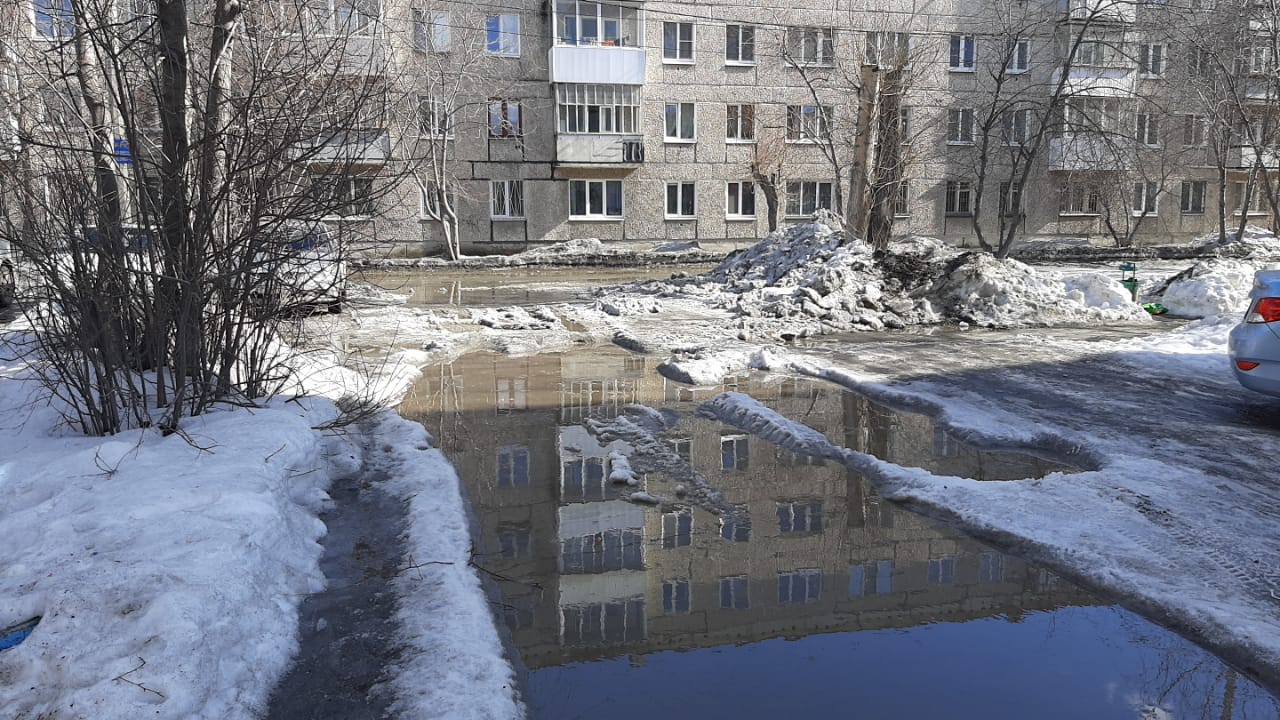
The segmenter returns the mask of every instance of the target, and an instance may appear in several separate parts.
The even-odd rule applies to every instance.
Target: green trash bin
[[[1120,265],[1121,276],[1120,283],[1130,292],[1132,300],[1136,302],[1138,298],[1138,290],[1140,283],[1136,276],[1137,267],[1135,263],[1129,262],[1125,262]]]

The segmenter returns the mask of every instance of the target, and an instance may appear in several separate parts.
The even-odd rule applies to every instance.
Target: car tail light
[[[1260,298],[1246,316],[1245,321],[1249,323],[1270,323],[1280,320],[1280,298],[1274,297]]]
[[[1259,363],[1245,360],[1236,360],[1235,363],[1238,368],[1243,371],[1249,371],[1254,369],[1259,366]]]

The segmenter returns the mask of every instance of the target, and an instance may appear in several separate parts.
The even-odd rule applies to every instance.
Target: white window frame
[[[1068,183],[1061,188],[1061,196],[1058,215],[1070,217],[1092,217],[1100,214],[1101,203],[1098,188],[1094,186],[1080,183]]]
[[[782,572],[778,573],[778,603],[783,604],[813,604],[820,600],[822,588],[822,578],[823,574],[821,569],[813,568]]]
[[[911,207],[910,180],[906,179],[901,179],[898,183],[895,192],[892,211],[895,218],[906,218],[911,216]]]
[[[832,67],[835,63],[835,37],[833,28],[811,27],[787,27],[785,35],[785,57],[796,65],[822,67]]]
[[[487,54],[498,57],[517,58],[521,56],[521,16],[517,13],[498,13],[485,16],[485,44],[484,49]]]
[[[1159,184],[1154,181],[1135,181],[1133,185],[1131,211],[1133,216],[1158,216],[1159,196]]]
[[[786,197],[784,211],[785,216],[789,218],[804,218],[813,217],[817,210],[822,209],[832,210],[834,200],[834,184],[829,181],[805,180],[792,180],[785,183]],[[812,200],[813,210],[805,213],[806,196]],[[826,205],[822,203],[825,195]]]
[[[625,214],[625,189],[621,180],[569,180],[570,202],[570,220],[579,221],[621,221]],[[573,214],[573,201],[575,186],[582,185],[587,206],[585,214]],[[618,213],[609,213],[609,188],[616,183],[618,190]],[[600,212],[591,212],[591,188],[594,184],[600,186]]]
[[[754,220],[757,216],[755,192],[755,183],[751,181],[726,181],[726,220]],[[748,197],[749,198],[750,212],[745,212]]]
[[[493,180],[489,181],[490,191],[490,220],[525,220],[524,186],[523,180]]]
[[[726,29],[726,41],[725,62],[726,66],[756,66],[755,41],[755,26],[746,24],[727,24]],[[733,53],[734,47],[732,42],[736,38],[736,58]]]
[[[1247,215],[1262,215],[1268,212],[1263,204],[1264,194],[1256,182],[1250,200],[1250,206],[1247,211]],[[1244,197],[1244,193],[1247,183],[1244,181],[1234,181],[1232,184],[1232,192],[1235,199],[1233,214],[1238,215],[1245,213],[1245,209],[1242,205],[1242,201]]]
[[[1163,77],[1166,58],[1166,46],[1162,43],[1144,43],[1139,46],[1138,59],[1138,73],[1141,78],[1156,79]]]
[[[1010,181],[1006,181],[999,184],[999,214],[1003,217],[1016,217],[1015,209],[1020,209],[1022,202],[1022,184]],[[944,434],[943,438],[949,437]]]
[[[697,215],[697,202],[696,183],[692,181],[674,181],[667,183],[664,197],[665,207],[664,218],[670,220],[682,220],[695,219]]]
[[[951,34],[948,63],[948,72],[971,73],[976,70],[976,36],[969,34]]]
[[[487,138],[494,140],[511,140],[523,137],[523,110],[520,99],[490,98],[488,103],[487,130]]]
[[[1206,181],[1182,181],[1180,197],[1180,213],[1186,215],[1201,215],[1205,213]]]
[[[1010,46],[1004,74],[1011,75],[1023,74],[1029,71],[1031,58],[1031,39],[1018,38],[1010,41]]]
[[[451,48],[451,34],[452,28],[449,13],[438,11],[426,11],[416,7],[413,11],[413,36],[414,48],[419,51],[440,54],[448,53]]]
[[[341,189],[342,197],[336,199],[343,204],[339,212],[332,212],[333,208],[328,209],[325,219],[359,220],[372,218],[376,212],[373,194],[374,176],[359,174],[344,174],[336,178],[338,184],[334,186]],[[350,212],[363,204],[365,212]]]
[[[756,142],[755,129],[755,105],[748,103],[731,103],[726,106],[726,143],[749,144]]]
[[[1024,108],[1005,112],[1001,119],[1001,131],[1003,144],[1010,146],[1020,146],[1025,145],[1030,136],[1032,119],[1030,109]]]
[[[610,135],[638,135],[641,130],[641,86],[626,85],[555,83],[557,111],[557,132],[561,134]],[[599,130],[590,130],[590,124],[593,119],[598,123]]]
[[[1183,132],[1182,139],[1184,147],[1204,147],[1205,143],[1205,120],[1204,116],[1192,114],[1183,115]]]
[[[440,96],[419,96],[418,115],[420,137],[450,140],[454,139],[454,124],[451,110],[447,99]]]
[[[1138,112],[1135,116],[1135,139],[1142,145],[1150,147],[1156,147],[1160,146],[1159,118],[1155,113],[1147,112]]]
[[[944,214],[949,217],[971,217],[973,213],[973,196],[974,192],[973,183],[967,180],[948,180],[945,185],[944,192]]]
[[[974,145],[975,118],[973,108],[952,108],[948,110],[947,133],[947,145]]]
[[[884,31],[866,31],[864,43],[864,60],[866,64],[881,67],[893,67],[898,62],[905,62],[909,59],[911,46],[911,33]],[[886,53],[892,53],[894,64],[889,64],[884,61]]]
[[[662,38],[662,63],[667,64],[692,64],[696,62],[697,25],[693,22],[665,21],[662,24],[663,33]],[[684,38],[684,32],[687,28],[688,38]],[[674,36],[669,37],[668,32],[674,32]],[[673,41],[675,45],[668,45],[669,40]]]
[[[432,208],[435,204],[434,194],[435,183],[429,182],[418,186],[419,210],[419,219],[425,219],[434,220],[443,215],[443,210],[436,207],[432,213]],[[458,207],[456,187],[448,186],[445,193],[447,197],[449,206],[457,213]]]
[[[697,105],[693,102],[667,102],[664,106],[664,143],[695,143],[697,139]],[[683,134],[685,130],[686,115],[688,119],[688,128],[691,134],[687,136]],[[674,113],[674,129],[671,123]]]
[[[74,15],[71,0],[31,0],[30,6],[32,27],[32,36],[37,39],[56,41],[69,39],[74,35],[75,29]],[[41,23],[41,17],[47,18],[47,22]],[[42,28],[48,28],[47,32]]]
[[[785,141],[789,143],[814,143],[827,140],[830,136],[833,111],[833,107],[828,105],[803,105],[788,105],[786,109],[787,115],[787,121],[785,131]]]

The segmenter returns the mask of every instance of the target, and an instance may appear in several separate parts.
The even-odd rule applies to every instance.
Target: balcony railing
[[[611,84],[640,85],[645,83],[646,52],[643,48],[599,45],[555,45],[549,51],[550,81],[557,83]]]
[[[1134,0],[1059,0],[1059,11],[1065,13],[1069,19],[1075,21],[1134,22],[1136,18],[1136,8],[1138,3]]]
[[[599,165],[634,166],[643,163],[645,158],[644,142],[642,136],[570,134],[559,134],[557,138],[556,161],[561,164],[580,165]]]
[[[1115,171],[1127,169],[1132,165],[1133,149],[1131,140],[1085,132],[1064,135],[1050,140],[1048,167],[1049,171]]]
[[[1249,169],[1257,167],[1264,167],[1272,170],[1280,169],[1280,155],[1275,150],[1265,149],[1259,149],[1249,146],[1236,146],[1229,149],[1226,158],[1226,167],[1230,169]]]

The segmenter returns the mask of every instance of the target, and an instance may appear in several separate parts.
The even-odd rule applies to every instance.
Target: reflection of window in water
[[[721,383],[722,390],[726,392],[734,392],[747,385],[749,381],[749,376],[726,376]]]
[[[979,559],[979,582],[984,583],[996,583],[1003,582],[1005,578],[1005,557],[1000,553],[992,551],[981,552]]]
[[[722,469],[727,470],[747,470],[749,465],[749,457],[748,436],[741,434],[721,435]]]
[[[692,402],[694,399],[694,392],[692,388],[664,378],[664,399],[668,402]]]
[[[945,430],[941,427],[935,427],[934,432],[933,453],[935,458],[949,458],[958,456],[961,448],[960,443]]]
[[[854,565],[850,567],[850,577],[848,587],[848,597],[861,597],[866,594],[867,588],[866,586],[868,574],[864,565]]]
[[[497,471],[499,487],[521,487],[529,485],[529,450],[523,446],[505,446],[497,449]]]
[[[891,560],[881,560],[876,562],[876,570],[875,585],[874,589],[877,594],[884,594],[892,592],[892,578],[894,565]]]
[[[662,546],[666,549],[690,545],[692,530],[692,516],[689,509],[683,509],[675,512],[664,513],[661,520]]]
[[[529,598],[504,599],[502,610],[504,620],[508,628],[513,631],[533,626],[533,601]]]
[[[824,459],[812,455],[800,454],[779,447],[776,452],[776,458],[779,465],[786,467],[796,467],[809,466],[820,467],[825,465]]]
[[[514,410],[523,410],[527,408],[526,377],[518,377],[514,378],[495,378],[496,396],[495,410],[501,414],[508,413]]]
[[[785,533],[810,533],[822,531],[822,502],[818,500],[805,500],[803,501],[781,502],[777,503],[777,516],[780,532]]]
[[[612,486],[607,480],[606,463],[605,458],[597,457],[567,459],[562,465],[561,502],[595,502],[619,497],[620,491]]]
[[[1043,592],[1057,590],[1059,583],[1059,577],[1055,574],[1045,569],[1040,569],[1037,576],[1037,590]]]
[[[821,569],[806,569],[784,573],[779,573],[778,578],[778,602],[785,604],[806,604],[815,602],[820,598],[822,576]]]
[[[681,459],[691,464],[691,439],[687,438],[681,438],[679,439],[673,439],[669,441]]]
[[[793,378],[788,378],[783,380],[779,387],[779,398],[806,398],[810,399],[817,398],[820,394],[817,385],[812,381]]]
[[[604,381],[574,381],[562,384],[560,389],[561,415],[562,422],[579,422],[588,416],[595,415],[609,417],[616,416],[624,405],[639,402],[639,390],[637,382],[632,379],[615,379]]]
[[[624,371],[629,372],[643,372],[646,367],[646,359],[642,356],[629,355],[624,358]]]
[[[566,606],[561,608],[562,632],[563,645],[584,645],[643,641],[646,637],[645,616],[645,602],[643,597],[594,604]]]
[[[457,409],[461,404],[461,400],[464,395],[464,377],[443,376],[435,378],[429,378],[419,385],[420,389],[425,383],[425,390],[418,395],[418,399],[425,399],[427,408],[433,410],[444,410],[452,408]]]
[[[750,607],[748,578],[744,575],[720,578],[720,600],[722,609],[746,609]]]
[[[956,560],[954,556],[945,556],[938,558],[929,558],[928,580],[929,584],[936,585],[942,585],[953,584],[955,580],[955,572]]]
[[[663,580],[663,612],[669,614],[686,613],[690,612],[691,600],[690,580],[686,579]]]
[[[498,525],[497,531],[499,552],[501,557],[510,559],[525,558],[531,556],[531,528],[526,525],[505,525]]]
[[[736,505],[731,511],[720,517],[721,537],[734,542],[749,542],[751,532],[751,522],[749,510],[746,505]]]
[[[890,528],[894,527],[894,514],[892,505],[883,499],[872,490],[864,500],[864,512],[866,524],[873,527]]]
[[[616,529],[567,539],[560,541],[560,568],[562,574],[588,574],[622,570],[644,570],[644,565],[642,549],[643,539],[640,529]]]

